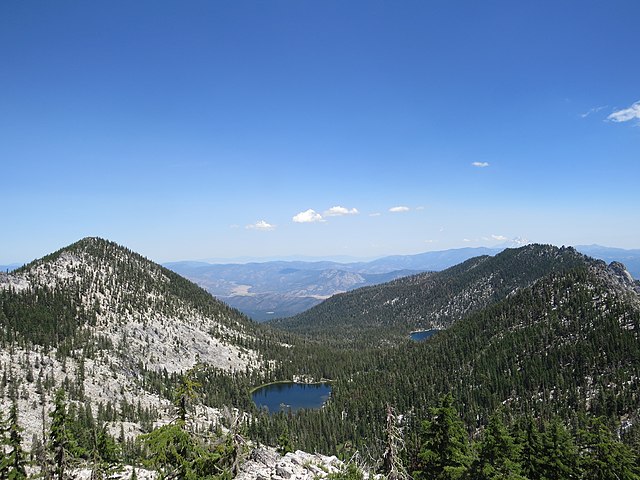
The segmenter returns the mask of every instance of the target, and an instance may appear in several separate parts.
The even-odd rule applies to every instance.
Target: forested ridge
[[[545,275],[555,271],[564,270],[585,262],[585,257],[571,248],[558,248],[547,245],[531,245],[518,249],[508,249],[492,257],[487,255],[473,258],[440,272],[431,272],[414,275],[383,284],[359,289],[333,296],[321,304],[291,318],[279,319],[270,322],[274,327],[318,338],[326,338],[359,344],[376,340],[383,342],[405,336],[409,331],[419,329],[446,328],[459,319],[475,311],[485,308],[521,288],[527,287]]]
[[[36,471],[52,473],[53,412],[63,413],[68,466],[95,463],[103,472],[120,463],[147,467],[181,478],[203,478],[203,464],[217,475],[230,475],[240,454],[238,437],[266,444],[336,454],[348,460],[357,451],[375,468],[390,476],[398,472],[419,478],[638,478],[640,387],[640,303],[636,285],[626,283],[619,270],[577,254],[574,250],[541,245],[509,250],[495,257],[477,257],[440,274],[419,275],[353,293],[352,303],[337,299],[313,313],[333,311],[335,320],[355,309],[344,335],[350,335],[349,341],[322,334],[320,327],[303,336],[258,325],[214,299],[194,285],[113,243],[89,238],[24,267],[0,289],[1,363],[0,400],[7,409],[15,404],[16,415],[2,417],[7,431],[31,410],[43,423],[23,442]],[[190,368],[172,369],[147,364],[155,326],[138,338],[111,335],[110,321],[124,329],[132,319],[143,323],[160,316],[167,330],[196,316],[212,337],[233,346],[230,370],[197,356]],[[248,392],[263,383],[294,379],[331,381],[333,390],[329,402],[320,410],[273,414],[257,411]],[[445,411],[455,426],[449,434],[461,445],[457,465],[444,466],[443,447],[434,448],[435,426]],[[154,464],[148,457],[155,447],[180,442],[197,453]],[[362,300],[374,309],[393,298],[410,298],[405,303],[395,302],[398,318],[390,307],[359,330]],[[405,334],[417,326],[448,326],[424,343],[411,342]],[[169,346],[176,359],[201,344],[183,336]],[[423,320],[437,314],[441,323],[411,323],[401,317],[408,312]],[[398,439],[395,465],[393,469],[388,456],[391,437]],[[482,294],[466,309],[461,305],[476,292]],[[5,459],[15,450],[14,446],[5,438]],[[376,333],[374,326],[382,324],[389,337]],[[248,414],[233,417],[231,407]],[[567,464],[553,474],[551,465]],[[175,332],[195,332],[192,326]]]

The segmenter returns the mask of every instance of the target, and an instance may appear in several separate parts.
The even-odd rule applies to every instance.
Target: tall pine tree
[[[496,480],[500,479],[509,480],[525,480],[521,473],[521,467],[519,463],[519,457],[520,451],[519,447],[508,432],[500,417],[500,413],[496,413],[491,418],[483,433],[482,439],[479,443],[478,452],[478,456],[471,465],[469,477],[475,480]]]
[[[467,435],[463,424],[453,404],[453,397],[449,394],[442,398],[439,406],[430,410],[430,419],[423,421],[420,437],[421,448],[418,457],[418,470],[413,473],[416,480],[453,480],[461,478],[466,472],[471,460]]]
[[[50,413],[51,421],[49,436],[48,449],[50,453],[52,466],[51,472],[45,472],[45,478],[51,478],[51,474],[55,475],[56,480],[64,480],[68,458],[69,440],[66,428],[67,420],[67,414],[64,391],[60,389],[56,391],[54,402],[54,410]]]
[[[26,469],[26,455],[22,448],[22,438],[21,434],[22,430],[18,423],[18,413],[17,400],[14,398],[10,411],[9,418],[9,446],[11,450],[8,456],[9,462],[9,480],[21,480],[27,478]]]

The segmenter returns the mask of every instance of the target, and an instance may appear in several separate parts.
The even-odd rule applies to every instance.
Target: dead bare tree
[[[403,464],[400,454],[405,447],[401,428],[399,424],[398,417],[391,406],[387,404],[387,410],[385,436],[385,450],[383,454],[383,471],[388,480],[409,480],[410,478]]]

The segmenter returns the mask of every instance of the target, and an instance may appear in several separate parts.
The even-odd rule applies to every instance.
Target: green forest
[[[545,248],[534,250],[534,256],[520,249],[498,259],[498,274],[491,277],[502,289],[465,312],[452,311],[447,326],[425,342],[412,342],[406,333],[417,324],[387,317],[388,342],[369,324],[360,330],[351,322],[338,339],[321,332],[304,334],[256,324],[180,277],[163,282],[158,275],[130,264],[149,262],[110,244],[91,243],[95,259],[110,266],[115,284],[135,285],[134,292],[153,287],[164,292],[152,306],[144,295],[120,294],[119,308],[139,311],[176,310],[179,298],[239,329],[211,331],[242,349],[259,352],[260,367],[231,372],[202,363],[185,372],[150,369],[142,362],[128,365],[141,389],[172,401],[172,422],[159,425],[160,411],[137,402],[106,400],[92,403],[84,392],[84,363],[99,355],[126,359],[128,348],[92,331],[101,313],[81,301],[87,290],[109,289],[95,277],[79,270],[80,283],[63,286],[0,290],[0,346],[10,354],[11,362],[1,364],[0,398],[12,407],[0,417],[0,478],[66,478],[70,469],[85,464],[101,479],[125,464],[159,471],[162,478],[232,478],[251,443],[277,446],[282,453],[298,449],[336,455],[348,462],[343,478],[359,478],[361,466],[348,464],[357,452],[371,470],[388,478],[445,479],[633,479],[640,478],[640,311],[636,294],[620,288],[601,264],[583,260],[574,251]],[[428,288],[415,277],[390,283],[391,294],[382,285],[352,292],[347,303],[333,300],[339,310],[317,309],[316,314],[332,319],[356,318],[362,301],[372,304],[372,295],[416,298],[415,287],[430,292],[431,304],[446,305],[445,298],[478,283],[490,271],[486,259],[476,259],[443,274],[446,289],[430,275]],[[257,410],[249,393],[259,385],[296,378],[330,381],[332,396],[322,409],[272,413]],[[77,362],[78,368],[54,379],[14,349],[54,352],[59,362]],[[29,452],[23,446],[18,401],[30,401],[47,427],[31,439]],[[227,416],[222,425],[201,426],[189,420],[199,404],[246,413]],[[143,433],[136,438],[107,428],[115,422],[135,422]],[[26,371],[25,381],[34,385],[39,398],[25,399],[14,371]]]

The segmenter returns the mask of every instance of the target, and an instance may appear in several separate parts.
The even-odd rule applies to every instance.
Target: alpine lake
[[[280,411],[289,412],[294,412],[301,409],[317,409],[321,408],[331,395],[331,387],[329,383],[316,383],[310,384],[291,382],[280,382],[263,386],[253,391],[252,398],[257,407],[261,410],[265,408],[272,414]]]
[[[428,330],[423,330],[411,332],[410,335],[411,340],[417,341],[418,342],[424,341],[432,337],[432,336],[438,332],[438,329],[432,329]]]
[[[295,412],[301,409],[318,409],[322,407],[329,398],[331,394],[331,387],[329,383],[317,383],[278,382],[261,386],[252,392],[252,399],[259,410],[267,409],[269,413],[273,414],[281,411],[288,412]],[[420,342],[428,339],[438,332],[438,329],[432,329],[410,332],[410,338],[415,341]]]

